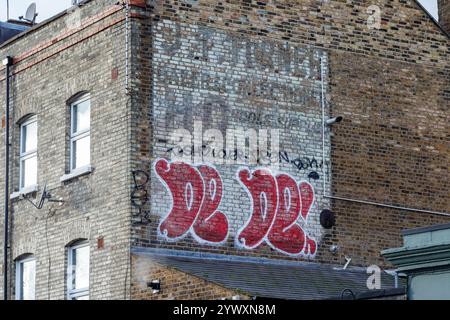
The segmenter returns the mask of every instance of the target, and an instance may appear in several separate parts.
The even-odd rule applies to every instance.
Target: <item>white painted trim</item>
[[[21,259],[16,260],[15,267],[15,296],[15,300],[23,300],[22,297],[22,283],[21,274],[23,269],[23,265],[24,263],[34,261],[35,263],[34,271],[35,275],[35,280],[36,278],[36,260],[34,256],[28,256],[28,257]],[[36,290],[36,282],[32,285],[34,285],[34,289]],[[35,299],[35,297],[32,298]]]
[[[65,182],[73,179],[80,176],[86,175],[92,173],[94,169],[95,168],[90,165],[88,165],[72,170],[71,172],[60,177],[60,182]]]
[[[81,168],[74,168],[74,153],[73,146],[74,142],[82,138],[90,136],[90,132],[91,126],[88,128],[81,131],[75,132],[73,131],[75,126],[74,123],[75,118],[74,115],[74,107],[86,101],[89,101],[89,118],[91,118],[91,113],[90,94],[88,93],[71,103],[70,108],[70,147],[69,145],[70,153],[70,160],[69,158],[70,171],[71,173]],[[91,150],[89,150],[89,158],[91,155]]]
[[[19,186],[22,190],[23,182],[23,174],[24,176],[23,167],[23,161],[35,157],[36,157],[37,160],[38,145],[37,145],[36,144],[36,149],[25,152],[23,152],[23,148],[24,138],[23,131],[25,127],[31,124],[36,123],[37,133],[39,129],[37,121],[37,116],[33,115],[20,124],[19,147]],[[36,143],[38,144],[38,140],[38,136],[36,136]],[[38,171],[36,170],[36,171],[38,175]],[[35,134],[38,135],[38,133]],[[38,165],[37,162],[36,165]]]
[[[73,246],[68,247],[67,255],[68,261],[66,273],[66,296],[67,300],[71,300],[76,297],[85,296],[90,294],[90,285],[86,288],[78,289],[76,290],[72,289],[72,282],[71,284],[73,258],[73,254],[76,250],[82,248],[87,247],[89,248],[89,240],[85,240],[80,242],[76,242]],[[90,258],[90,249],[89,252],[89,270],[90,268],[90,263],[91,259]],[[90,269],[89,271],[89,283],[90,281]]]
[[[14,192],[10,195],[10,199],[14,199],[19,198],[24,195],[27,195],[38,191],[39,189],[39,185],[36,184],[36,185],[29,186],[20,190],[16,192]]]

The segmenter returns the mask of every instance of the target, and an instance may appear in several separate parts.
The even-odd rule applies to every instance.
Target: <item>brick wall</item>
[[[450,32],[450,2],[447,0],[438,0],[439,18],[439,22],[444,28],[447,32]]]
[[[157,247],[315,262],[343,265],[345,256],[352,256],[352,265],[365,266],[375,263],[388,268],[379,251],[401,245],[401,229],[447,222],[449,217],[426,213],[393,209],[327,198],[326,194],[448,213],[449,155],[446,121],[449,99],[450,67],[448,63],[449,39],[413,1],[360,1],[350,4],[339,1],[240,1],[221,3],[214,1],[132,1],[130,25],[130,77],[128,92],[125,96],[125,42],[123,10],[110,0],[96,0],[0,48],[0,55],[10,54],[16,57],[13,80],[13,124],[28,113],[38,113],[39,185],[47,181],[53,196],[65,198],[64,206],[38,211],[24,200],[13,200],[11,261],[25,253],[34,253],[37,260],[37,298],[64,299],[65,292],[66,245],[79,238],[88,238],[91,246],[91,299],[103,299],[131,297],[138,299],[169,298],[220,298],[237,294],[224,288],[161,266],[154,266],[151,261],[128,255],[131,228],[132,246]],[[188,172],[198,180],[183,184],[179,200],[188,200],[184,207],[195,208],[194,196],[201,189],[209,191],[210,200],[203,217],[213,214],[217,223],[186,228],[186,220],[172,229],[179,237],[172,237],[162,223],[171,209],[170,193],[163,183],[164,170],[155,171],[156,159],[168,158],[169,134],[173,129],[184,128],[194,133],[193,120],[202,120],[206,129],[217,127],[225,137],[226,128],[244,124],[258,130],[273,127],[281,129],[280,146],[296,156],[282,163],[257,186],[266,190],[265,196],[253,198],[235,174],[244,166],[256,169],[257,165],[241,164],[229,165],[213,163],[205,169],[197,165],[180,169],[181,174],[166,181],[179,186]],[[81,90],[90,91],[92,99],[92,174],[62,184],[59,180],[67,168],[67,100]],[[259,246],[245,248],[237,236],[248,221],[253,205],[270,214],[270,192],[281,200],[280,209],[299,208],[295,198],[296,193],[303,203],[311,203],[310,213],[288,237],[297,241],[286,242],[282,231],[274,231],[273,243],[266,235]],[[344,116],[343,122],[326,129],[324,160],[320,128],[322,91],[318,67],[318,58],[323,58],[325,108],[326,116]],[[274,180],[279,172],[288,174],[285,181],[308,182],[312,189],[293,188],[283,193],[273,192],[282,183]],[[333,209],[337,225],[328,231],[321,227],[317,218],[323,208]],[[159,277],[164,285],[161,296],[153,297],[143,283]],[[18,176],[17,148],[13,155],[12,186],[17,189]],[[211,179],[214,169],[219,173],[224,188],[217,194],[219,178]],[[257,236],[264,232],[260,223],[248,233]],[[13,145],[17,147],[18,125],[13,125]],[[225,240],[208,238],[227,230]],[[335,255],[329,251],[331,244],[340,247]],[[4,76],[0,76],[0,92],[5,90]],[[104,248],[96,246],[98,238],[104,238]],[[222,193],[222,200],[217,207],[215,195]],[[298,238],[306,243],[299,252]],[[223,229],[223,216],[228,220],[227,229]],[[275,114],[283,114],[280,120],[271,118]],[[317,197],[310,202],[311,189]]]
[[[447,167],[449,153],[445,127],[449,104],[448,87],[449,71],[440,71],[427,65],[402,63],[340,53],[336,53],[330,57],[333,78],[331,82],[333,105],[337,113],[349,115],[342,125],[336,128],[332,143],[333,191],[336,195],[421,209],[428,209],[448,213],[449,205],[444,187],[448,182],[449,173]],[[359,264],[384,263],[377,253],[384,248],[390,248],[402,244],[400,230],[446,222],[449,218],[436,215],[379,208],[339,201],[334,201],[337,222],[346,232],[337,231],[335,241]]]
[[[166,126],[187,127],[192,132],[192,119],[201,119],[221,129],[233,121],[241,120],[232,112],[233,108],[264,111],[263,96],[230,97],[231,89],[221,91],[221,86],[232,88],[233,73],[232,68],[239,60],[228,61],[218,48],[227,48],[228,42],[235,43],[267,43],[269,51],[272,42],[306,50],[311,47],[327,55],[326,115],[343,115],[343,122],[331,128],[331,157],[329,172],[332,181],[330,193],[336,196],[445,213],[449,211],[446,191],[448,187],[448,140],[445,127],[446,112],[449,104],[448,85],[450,77],[448,61],[449,39],[414,1],[363,1],[349,5],[338,1],[303,1],[301,5],[292,1],[244,2],[219,3],[208,1],[150,1],[136,26],[140,33],[132,49],[139,53],[135,65],[145,64],[136,80],[136,99],[139,110],[135,134],[139,142],[135,154],[136,168],[146,171],[149,177],[140,179],[137,185],[149,189],[149,200],[140,213],[150,218],[151,222],[133,227],[133,246],[146,246],[300,260],[311,257],[287,255],[266,243],[250,251],[236,245],[237,228],[229,228],[228,241],[216,246],[199,241],[195,230],[184,228],[180,238],[172,239],[163,233],[172,202],[171,194],[152,166],[168,149],[169,133]],[[378,252],[401,244],[401,229],[448,222],[449,217],[414,211],[399,210],[334,199],[329,205],[336,215],[336,226],[329,232],[316,223],[319,232],[318,251],[311,261],[343,265],[345,256],[352,256],[352,265],[365,266],[375,263],[389,268]],[[224,174],[224,197],[218,209],[231,219],[241,219],[236,225],[248,220],[250,197],[232,174]],[[297,147],[305,151],[305,144],[317,148],[320,141],[309,128],[307,141],[299,139]],[[301,114],[318,111],[312,106],[298,101],[293,103]],[[202,88],[196,79],[206,71],[215,76],[204,82],[209,88]],[[221,99],[210,102],[210,111],[203,100],[216,89]],[[259,63],[265,63],[269,57],[276,59],[276,52],[254,55]],[[307,179],[308,170],[292,171],[282,166],[297,179]],[[245,64],[240,67],[248,73],[248,82],[253,83],[253,76]],[[254,93],[269,87],[260,84],[254,85]],[[271,103],[283,111],[281,98]],[[340,248],[335,255],[329,251],[331,244]],[[229,107],[234,98],[243,105]],[[326,208],[327,202],[319,202],[319,210]],[[274,77],[274,83],[281,84],[281,77]],[[284,137],[280,141],[288,144],[290,140]],[[195,39],[204,39],[205,47]],[[224,170],[216,165],[221,176]],[[297,88],[299,96],[306,95]],[[249,64],[253,57],[246,56]],[[317,191],[322,185],[317,181]]]
[[[10,262],[24,254],[33,254],[36,260],[36,299],[66,299],[66,289],[67,245],[78,239],[88,239],[90,247],[90,299],[123,299],[129,293],[127,283],[129,276],[129,189],[127,160],[128,132],[127,101],[124,85],[124,64],[125,54],[124,15],[120,6],[114,6],[115,1],[93,1],[43,26],[0,48],[0,56],[8,54],[16,58],[12,72],[12,86],[11,113],[12,145],[11,192],[17,191],[19,178],[18,148],[19,130],[18,121],[28,114],[37,114],[38,132],[38,183],[40,187],[39,196],[45,182],[54,199],[62,197],[65,201],[63,205],[46,203],[42,210],[38,210],[25,200],[12,199],[11,209]],[[59,178],[68,170],[69,98],[82,91],[89,91],[91,99],[91,163],[94,168],[93,173],[62,183]],[[5,78],[0,81],[0,104],[5,105]],[[3,250],[3,214],[1,220],[2,237],[0,250]],[[10,268],[11,283],[14,283],[14,267]],[[11,285],[11,297],[14,298],[15,287]],[[4,163],[4,148],[1,152],[1,163]],[[103,246],[98,246],[98,241],[103,238]],[[2,186],[5,180],[1,174]]]
[[[322,236],[319,218],[320,211],[329,207],[328,201],[324,200],[322,185],[328,181],[326,174],[329,169],[329,131],[325,132],[325,150],[322,150],[321,61],[326,75],[327,59],[322,52],[313,48],[291,46],[276,42],[262,41],[195,25],[178,24],[165,20],[153,26],[153,90],[158,93],[153,99],[153,144],[155,160],[151,174],[151,207],[154,212],[171,213],[164,219],[154,221],[160,223],[151,241],[162,245],[175,239],[186,240],[189,247],[206,244],[220,251],[232,251],[253,247],[252,241],[266,243],[268,255],[272,250],[284,254],[295,254],[311,257],[315,255],[315,244]],[[282,239],[263,240],[265,224],[247,220],[249,215],[255,217],[267,206],[268,223],[277,210],[277,203],[271,199],[278,197],[278,202],[289,201],[282,193],[286,190],[292,196],[292,215],[299,197],[312,197],[314,202],[302,201],[304,225],[293,229],[298,241],[290,247],[275,244]],[[176,211],[171,212],[172,198],[174,207],[183,206],[187,198],[176,194],[178,188],[183,189],[193,183],[193,198],[204,196],[203,203],[194,203],[190,212],[199,211],[199,215],[214,214],[214,205],[221,207],[210,225],[200,217],[190,229],[188,221],[179,222]],[[273,178],[261,178],[252,185],[244,186],[247,180],[241,175],[258,167],[272,167]],[[168,164],[177,172],[176,181],[163,173],[166,159],[173,161],[181,160],[196,164],[177,169],[177,163]],[[279,222],[274,222],[275,226],[268,232],[275,237],[285,238],[278,226]],[[271,142],[266,151],[275,155],[269,158],[260,150],[265,148],[264,138]],[[266,195],[266,202],[260,206],[260,193],[252,188],[263,188],[261,195]],[[313,248],[300,247],[311,238]],[[276,176],[280,180],[276,186],[270,183]],[[215,182],[211,197],[209,188],[211,182]],[[183,136],[180,142],[176,136],[177,131]],[[278,203],[278,211],[287,210]],[[207,209],[206,201],[215,202]],[[307,178],[312,173],[316,175],[315,179]],[[183,241],[176,241],[175,246],[180,246]],[[322,152],[327,156],[322,163]],[[218,131],[219,139],[212,130]]]
[[[208,300],[231,299],[237,295],[241,299],[246,299],[250,298],[243,293],[227,289],[203,279],[198,278],[179,271],[173,268],[169,268],[155,263],[149,258],[137,255],[132,255],[131,265],[132,263],[131,295],[131,299],[136,300]],[[153,294],[147,284],[154,280],[159,280],[161,285],[160,292]]]

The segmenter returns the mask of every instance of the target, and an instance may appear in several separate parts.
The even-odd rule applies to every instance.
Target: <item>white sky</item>
[[[419,0],[419,1],[433,16],[437,21],[438,19],[438,11],[437,0]]]
[[[37,11],[38,15],[36,20],[39,22],[44,20],[58,13],[71,6],[72,0],[9,0],[9,4],[10,12],[9,16],[13,19],[18,19],[19,16],[24,16],[27,8],[32,2],[36,2]],[[7,0],[0,0],[0,21],[6,21],[6,16]]]
[[[37,22],[42,21],[62,11],[71,5],[71,0],[9,0],[10,10],[10,18],[16,19],[20,16],[25,15],[26,10],[29,4],[35,2],[37,6],[37,11],[39,15],[37,17]],[[437,19],[437,0],[419,0],[426,9]],[[0,21],[6,21],[6,16],[7,0],[0,0]]]

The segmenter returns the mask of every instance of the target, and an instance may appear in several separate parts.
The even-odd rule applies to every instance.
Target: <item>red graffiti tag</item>
[[[238,230],[235,240],[236,246],[248,249],[256,248],[265,242],[271,247],[276,250],[289,255],[305,255],[314,256],[317,250],[317,242],[308,235],[304,229],[308,223],[308,217],[315,199],[314,190],[310,183],[304,181],[299,184],[289,175],[281,173],[275,176],[267,169],[258,169],[253,172],[246,168],[238,171],[238,179],[249,195],[251,207],[249,218],[243,227]],[[215,245],[225,242],[228,235],[229,225],[226,215],[219,210],[223,194],[223,183],[218,171],[211,166],[205,165],[193,166],[183,162],[169,162],[164,159],[160,159],[155,162],[154,170],[171,195],[172,201],[171,208],[160,224],[158,230],[160,234],[170,241],[174,241],[186,236],[189,231],[197,242]]]
[[[223,184],[219,174],[215,168],[205,165],[198,166],[198,169],[191,165],[183,162],[174,162],[170,163],[164,159],[160,159],[155,162],[155,171],[161,180],[166,186],[172,197],[172,208],[160,224],[159,229],[160,234],[170,240],[176,240],[184,236],[190,231],[195,239],[200,242],[205,242],[215,244],[225,241],[228,234],[228,222],[226,216],[221,212],[217,210],[221,202],[223,188]]]
[[[310,238],[307,235],[306,247],[305,245],[304,253],[305,255],[309,255],[314,256],[316,252],[317,248],[317,245],[315,240]]]
[[[170,191],[173,201],[171,210],[159,225],[159,232],[169,239],[174,240],[183,236],[190,230],[199,212],[202,203],[204,192],[204,186],[202,177],[198,170],[188,164],[181,162],[168,163],[166,159],[159,159],[155,165],[155,171]]]
[[[245,226],[241,230],[238,234],[237,238],[239,245],[250,249],[258,247],[264,240],[271,228],[277,211],[278,198],[276,180],[269,171],[263,169],[259,169],[251,173],[247,168],[239,172],[238,176],[241,182],[247,188],[252,200],[252,210],[251,215]]]
[[[314,200],[314,189],[308,182],[303,182],[298,186],[296,181],[287,174],[278,174],[275,179],[269,171],[260,169],[255,171],[251,177],[248,169],[244,169],[239,172],[239,179],[249,193],[252,205],[250,216],[245,226],[238,233],[236,240],[237,245],[247,249],[255,248],[265,241],[269,245],[274,249],[290,255],[298,255],[303,254],[312,256],[316,253],[317,247],[315,240],[309,237],[299,223],[299,219],[303,219],[305,226]]]
[[[213,243],[220,243],[226,239],[228,232],[228,222],[226,216],[221,212],[217,210],[220,204],[222,197],[223,184],[219,174],[216,169],[202,164],[198,169],[203,177],[204,187],[204,199],[199,213],[192,229],[194,237],[197,236],[202,240]]]
[[[312,205],[314,201],[314,192],[313,188],[309,183],[305,182],[301,182],[299,186],[300,191],[301,203],[301,213],[304,220],[306,220],[309,213]]]
[[[277,176],[276,180],[277,180],[279,196],[279,207],[275,222],[268,236],[268,243],[273,247],[285,253],[295,255],[299,254],[303,251],[305,242],[305,235],[301,227],[297,223],[300,214],[301,206],[300,196],[296,181],[288,175],[282,174]]]
[[[313,203],[315,199],[313,186],[307,182],[301,182],[299,187],[300,191],[301,201],[302,205],[301,214],[306,224],[307,223],[307,219],[311,209]],[[317,249],[317,245],[316,241],[308,236],[306,236],[306,241],[304,250],[304,254],[309,255],[315,255]]]

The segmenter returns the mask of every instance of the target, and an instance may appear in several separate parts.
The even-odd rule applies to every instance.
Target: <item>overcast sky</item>
[[[419,0],[420,3],[434,16],[437,21],[438,19],[438,13],[437,0]]]
[[[9,0],[10,8],[10,18],[16,19],[20,16],[24,15],[29,4],[35,2],[37,6],[37,10],[38,14],[37,21],[39,22],[48,18],[52,16],[57,13],[62,11],[71,5],[71,0]],[[419,0],[426,9],[437,19],[437,0]],[[6,21],[6,16],[7,0],[0,0],[0,21]]]
[[[37,20],[38,22],[42,21],[58,13],[71,6],[72,0],[9,0],[9,8],[10,6],[9,14],[10,18],[16,19],[20,16],[25,15],[26,9],[32,2],[36,2],[37,12],[38,13]],[[0,21],[6,21],[6,16],[7,0],[0,0]]]

